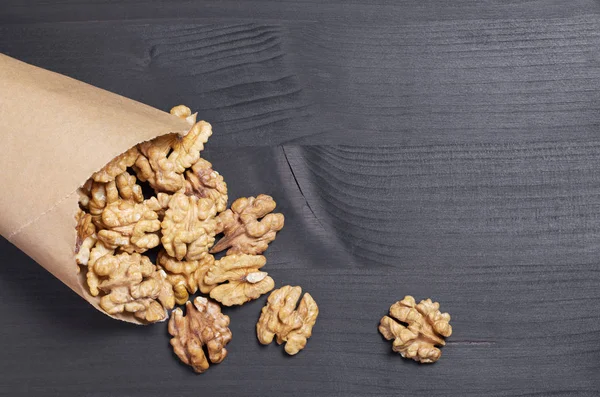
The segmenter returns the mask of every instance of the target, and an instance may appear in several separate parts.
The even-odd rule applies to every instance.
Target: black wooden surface
[[[0,52],[68,75],[164,109],[182,102],[197,110],[216,130],[204,154],[227,179],[231,198],[262,193],[273,194],[286,218],[285,228],[267,252],[267,268],[278,284],[301,285],[315,297],[322,311],[306,349],[295,357],[287,357],[280,346],[259,346],[253,330],[265,298],[225,312],[231,316],[233,338],[228,359],[199,376],[177,362],[170,349],[165,324],[140,328],[111,320],[97,312],[5,240],[0,239],[0,394],[8,396],[259,396],[282,395],[354,396],[378,395],[437,396],[591,396],[600,394],[600,8],[598,1],[402,0],[352,1],[221,1],[5,0],[0,3]],[[398,357],[377,332],[377,323],[390,304],[408,294],[437,299],[452,316],[454,331],[439,363],[423,367]]]

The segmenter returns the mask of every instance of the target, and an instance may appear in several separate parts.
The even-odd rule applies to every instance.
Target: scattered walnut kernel
[[[228,249],[227,254],[246,254],[255,255],[264,252],[267,248],[269,243],[275,239],[276,234],[284,225],[284,216],[278,213],[274,214],[270,213],[277,207],[275,201],[268,195],[262,194],[256,197],[240,198],[233,202],[231,208],[218,215],[216,234],[223,232],[224,236],[214,245],[210,252],[215,253]]]
[[[211,124],[201,120],[193,126],[187,134],[183,137],[175,133],[164,135],[138,145],[141,154],[137,159],[133,168],[141,181],[147,181],[158,192],[175,192],[184,187],[184,171],[197,162],[200,157],[200,153],[204,148],[204,144],[212,134]]]
[[[214,262],[214,257],[209,254],[205,255],[202,259],[188,261],[182,260],[180,261],[170,256],[163,250],[158,255],[157,261],[160,268],[164,270],[167,275],[167,280],[173,287],[175,298],[177,304],[184,304],[189,298],[189,294],[196,293],[199,287],[205,292],[206,286],[203,280],[208,269]]]
[[[417,305],[413,296],[406,296],[402,301],[398,301],[390,307],[389,316],[385,316],[381,319],[379,330],[386,339],[393,340],[393,351],[400,353],[402,357],[409,358],[422,363],[434,363],[441,357],[441,350],[434,346],[445,346],[444,338],[452,335],[452,328],[449,323],[451,318],[449,314],[440,312],[438,302],[434,302],[430,299],[423,300]],[[398,321],[408,324],[408,326],[401,325]]]
[[[200,158],[192,167],[191,171],[187,171],[185,175],[185,190],[187,195],[194,195],[200,198],[211,198],[215,203],[217,212],[223,212],[226,208],[228,199],[227,192],[227,186],[220,174],[212,169],[212,164],[204,159]]]
[[[181,261],[184,257],[188,260],[198,260],[207,254],[214,241],[216,223],[214,219],[216,212],[215,203],[207,198],[198,198],[194,196],[188,196],[181,192],[177,192],[171,197],[161,225],[162,229],[162,244],[168,254]]]
[[[118,156],[112,160],[101,170],[97,172],[92,175],[92,179],[96,182],[108,182],[112,181],[120,174],[126,171],[127,168],[133,166],[139,154],[137,147],[133,147],[126,152]]]
[[[133,313],[135,317],[148,322],[154,322],[164,320],[167,316],[166,309],[171,309],[175,303],[171,285],[167,282],[165,273],[154,266],[149,258],[138,253],[131,254],[123,253],[116,255],[108,253],[88,263],[87,282],[92,295],[97,296],[102,292],[106,294],[100,298],[100,305],[108,314],[116,314],[124,312]]]
[[[219,305],[201,297],[197,297],[193,303],[188,301],[186,305],[186,316],[179,307],[173,311],[168,327],[169,332],[173,337],[170,342],[176,355],[186,364],[192,366],[195,372],[203,373],[210,367],[203,348],[205,345],[208,352],[208,357],[213,364],[222,362],[227,356],[226,345],[231,341],[232,335],[228,327],[230,321],[228,316],[221,313]]]
[[[316,321],[319,311],[316,303],[310,294],[305,293],[300,302],[296,311],[296,304],[302,292],[301,287],[285,286],[272,292],[269,297],[266,306],[263,307],[261,315],[256,326],[257,336],[260,342],[265,345],[271,343],[275,336],[278,344],[286,342],[285,351],[292,356],[296,354],[305,347],[307,340],[312,334],[312,329]]]
[[[204,278],[204,284],[214,287],[210,290],[210,296],[221,303],[226,306],[241,305],[262,295],[270,291],[274,288],[274,280],[265,272],[259,271],[266,263],[266,258],[261,255],[247,255],[243,254],[226,256],[219,260],[215,261],[208,270]]]

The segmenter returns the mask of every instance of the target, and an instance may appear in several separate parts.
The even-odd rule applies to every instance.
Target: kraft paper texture
[[[90,296],[84,281],[85,271],[78,274],[75,259],[76,224],[75,217],[78,207],[77,189],[95,172],[99,170],[112,159],[137,144],[163,134],[174,132],[184,134],[191,128],[186,121],[155,108],[62,75],[24,63],[0,53],[0,234],[19,248],[99,310],[99,297]],[[141,323],[131,315],[125,314],[113,317],[130,322]]]

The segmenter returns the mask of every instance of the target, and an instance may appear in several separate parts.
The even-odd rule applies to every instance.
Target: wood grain
[[[102,22],[0,28],[0,51],[33,64],[53,70],[166,110],[175,104],[184,103],[199,112],[200,116],[213,124],[215,133],[212,140],[215,145],[235,145],[277,144],[310,133],[310,129],[293,128],[292,121],[306,117],[308,108],[295,72],[290,66],[285,51],[285,29],[278,25],[249,23],[201,24],[163,24]],[[64,40],[73,35],[73,40]]]
[[[501,19],[418,21],[402,24],[360,24],[283,21],[254,22],[242,21],[217,23],[184,21],[62,23],[6,25],[0,29],[0,51],[165,109],[174,103],[185,102],[216,126],[215,145],[330,144],[374,145],[381,144],[434,144],[507,141],[582,140],[595,138],[600,120],[600,95],[595,87],[600,85],[600,15],[592,13],[570,17]]]
[[[267,252],[266,268],[278,285],[300,285],[314,296],[322,311],[306,349],[294,358],[287,357],[280,346],[259,346],[253,330],[265,298],[224,312],[231,316],[233,336],[227,359],[200,377],[177,362],[170,349],[165,324],[142,328],[118,323],[97,312],[5,240],[0,237],[0,316],[4,321],[0,331],[0,395],[79,396],[249,395],[388,396],[600,396],[600,216],[600,96],[600,5],[592,0],[433,1],[250,1],[242,2],[63,0],[59,2],[8,0],[0,4],[0,51],[164,109],[182,101],[212,123],[215,133],[203,154],[227,180],[231,198],[266,193],[274,196],[287,224]],[[377,322],[391,304],[407,294],[437,299],[452,316],[453,333],[438,364],[423,367],[400,358],[377,332]]]
[[[391,144],[461,143],[507,140],[556,140],[568,133],[570,140],[595,137],[600,119],[598,91],[594,89],[600,82],[599,46],[600,42],[600,20],[596,14],[571,18],[416,22],[403,25],[373,25],[319,24],[305,25],[293,31],[293,42],[299,47],[301,69],[310,74],[310,91],[320,104],[318,126],[321,133],[299,143],[354,144],[362,145]]]
[[[50,2],[46,0],[4,0],[2,4],[0,22],[8,24],[22,23],[92,21],[107,20],[209,18],[213,20],[226,19],[238,19],[335,22],[386,24],[412,23],[416,21],[494,19],[544,18],[576,16],[600,11],[600,6],[595,0],[572,0],[568,3],[558,0],[486,0],[484,4],[479,0],[460,0],[449,2],[441,2],[437,0],[384,0],[364,1],[326,0],[322,1],[308,0],[287,0],[279,1],[257,0],[246,0],[242,4],[235,0],[204,1],[172,0],[166,3],[154,0],[62,0],[58,2]]]

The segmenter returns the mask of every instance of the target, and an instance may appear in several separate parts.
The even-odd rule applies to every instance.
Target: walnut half
[[[308,339],[312,334],[312,329],[316,321],[319,311],[316,303],[310,294],[306,293],[301,300],[296,310],[296,304],[302,293],[301,287],[285,286],[272,292],[268,298],[267,305],[263,307],[261,315],[256,326],[257,336],[260,342],[265,345],[271,343],[275,336],[278,344],[286,342],[285,351],[290,355],[294,355],[304,348]]]
[[[186,260],[198,260],[208,255],[209,247],[213,244],[216,224],[214,218],[216,211],[215,203],[210,198],[199,198],[195,196],[188,196],[181,192],[176,192],[170,199],[161,225],[162,233],[161,242],[169,256],[182,260],[185,256]]]
[[[221,212],[225,210],[228,201],[227,186],[222,176],[216,171],[212,169],[212,164],[204,159],[200,158],[192,167],[191,170],[186,171],[185,176],[185,193],[188,195],[194,195],[200,198],[209,198],[215,202],[217,212]]]
[[[441,351],[436,346],[445,346],[444,338],[452,335],[452,328],[449,323],[451,318],[449,314],[440,312],[438,302],[434,302],[430,299],[422,300],[418,305],[412,296],[406,296],[402,301],[398,301],[390,307],[389,316],[385,316],[381,319],[379,330],[386,339],[393,340],[393,351],[400,353],[402,357],[409,358],[422,363],[434,363],[441,357]],[[398,321],[408,324],[408,326],[401,325]]]
[[[194,124],[188,133],[184,136],[174,133],[160,136],[150,141],[144,142],[138,145],[140,154],[135,161],[133,168],[141,181],[146,181],[158,192],[175,192],[184,187],[184,172],[199,160],[200,152],[204,149],[204,145],[212,134],[211,124],[201,121]]]
[[[221,313],[219,305],[202,297],[197,297],[193,303],[188,301],[186,305],[186,316],[179,307],[173,311],[168,327],[169,332],[173,337],[170,342],[176,355],[186,364],[192,366],[195,372],[203,373],[210,367],[203,347],[206,346],[209,360],[215,364],[223,361],[227,355],[226,345],[231,341],[232,335],[229,326],[230,320],[228,316]]]
[[[75,249],[75,258],[78,265],[87,265],[90,255],[90,251],[96,243],[97,239],[96,233],[96,229],[92,221],[92,216],[80,210],[76,214],[77,228],[77,237]],[[77,271],[79,272],[79,267],[77,267]]]
[[[129,253],[136,252],[142,253],[159,245],[160,241],[159,232],[161,228],[161,223],[157,212],[152,209],[152,204],[155,200],[150,200],[140,203],[136,203],[129,201],[120,199],[106,206],[102,213],[101,219],[104,229],[97,232],[98,239],[104,243],[108,248],[115,249],[119,248],[124,251]]]
[[[139,155],[138,147],[134,147],[123,153],[112,160],[101,170],[97,172],[92,175],[92,179],[97,182],[109,182],[114,180],[120,174],[126,171],[127,168],[132,166],[136,161]]]
[[[228,249],[227,254],[248,254],[255,255],[260,254],[266,250],[269,243],[275,239],[277,232],[284,227],[284,216],[279,213],[270,213],[275,209],[276,204],[272,197],[262,194],[256,197],[240,198],[232,203],[231,208],[219,214],[217,222],[216,234],[222,233],[225,235],[211,248],[210,253],[216,253]]]
[[[205,255],[202,259],[189,261],[183,260],[180,261],[170,256],[162,249],[158,255],[157,262],[160,268],[166,272],[167,276],[167,280],[173,287],[175,298],[177,304],[184,304],[189,298],[189,294],[195,294],[200,287],[202,293],[209,293],[211,288],[208,288],[204,282],[204,277],[209,268],[214,262],[214,257],[209,254]]]
[[[274,288],[274,280],[265,272],[259,270],[266,264],[266,258],[261,255],[228,255],[214,262],[209,268],[204,277],[204,285],[210,288],[210,296],[214,299],[226,306],[241,305],[251,300],[256,299]]]
[[[166,274],[161,270],[157,270],[148,257],[135,253],[131,254],[125,253],[115,255],[99,241],[92,251],[88,263],[87,282],[92,296],[102,295],[100,305],[107,313],[114,314],[129,312],[139,319],[148,322],[156,322],[166,319],[167,315],[166,309],[172,309],[175,303],[172,287],[166,280]]]

